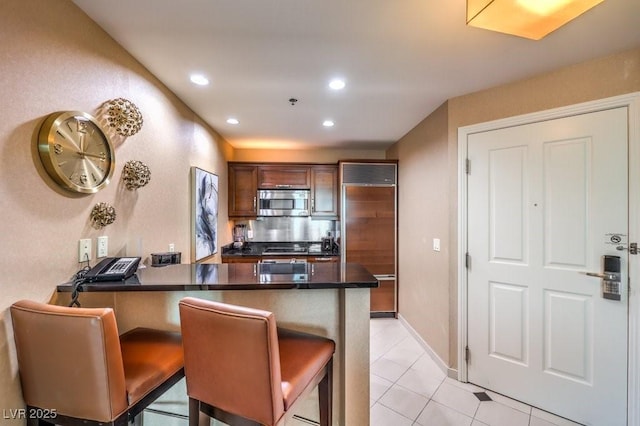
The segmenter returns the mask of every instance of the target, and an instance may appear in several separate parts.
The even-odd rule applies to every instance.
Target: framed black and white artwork
[[[217,175],[196,167],[191,167],[192,231],[192,242],[191,259],[192,263],[201,261],[217,253],[218,249],[217,245],[218,209],[218,177]]]

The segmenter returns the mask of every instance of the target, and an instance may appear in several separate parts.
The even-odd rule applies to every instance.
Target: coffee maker
[[[246,241],[246,234],[247,228],[246,224],[236,224],[233,229],[233,247],[239,249],[244,248]]]
[[[329,234],[331,233],[327,233],[327,236],[322,238],[321,241],[321,250],[324,252],[333,252],[334,240],[334,238]]]

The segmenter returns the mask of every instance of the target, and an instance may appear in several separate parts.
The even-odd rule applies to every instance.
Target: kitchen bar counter
[[[230,263],[226,264],[183,264],[140,268],[136,274],[125,281],[83,283],[78,290],[86,292],[160,291],[223,290],[263,290],[369,288],[378,287],[378,281],[362,266],[358,264],[324,263],[260,263],[256,264],[242,263]],[[68,282],[57,286],[57,292],[72,292],[74,282]]]
[[[180,330],[178,303],[185,295],[271,311],[275,315],[279,326],[331,338],[335,341],[333,399],[333,426],[358,425],[369,425],[369,323],[370,289],[378,286],[377,280],[360,264],[323,263],[269,264],[230,263],[226,264],[184,264],[142,268],[128,281],[81,284],[78,300],[83,307],[114,307],[120,333],[136,327],[145,327],[172,330]],[[149,408],[160,412],[167,412],[175,416],[187,416],[188,402],[184,381],[181,381]],[[303,418],[318,421],[317,397],[312,396],[303,402],[296,414]],[[58,284],[53,303],[64,305],[70,304],[73,283]],[[149,424],[163,424],[167,421],[149,412]]]

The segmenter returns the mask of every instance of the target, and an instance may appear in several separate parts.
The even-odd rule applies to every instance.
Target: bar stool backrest
[[[179,304],[185,361],[185,374],[187,378],[187,392],[190,397],[227,411],[253,420],[262,424],[275,424],[282,416],[284,411],[277,329],[275,317],[271,312],[185,297]]]
[[[27,405],[44,408],[55,408],[57,414],[74,417],[104,421],[109,421],[127,410],[128,405],[121,349],[115,316],[112,308],[71,308],[24,300],[15,303],[10,307],[23,396]]]

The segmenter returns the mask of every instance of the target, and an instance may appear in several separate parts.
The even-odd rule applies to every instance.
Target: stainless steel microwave
[[[310,190],[258,190],[258,216],[309,216],[310,212]]]

